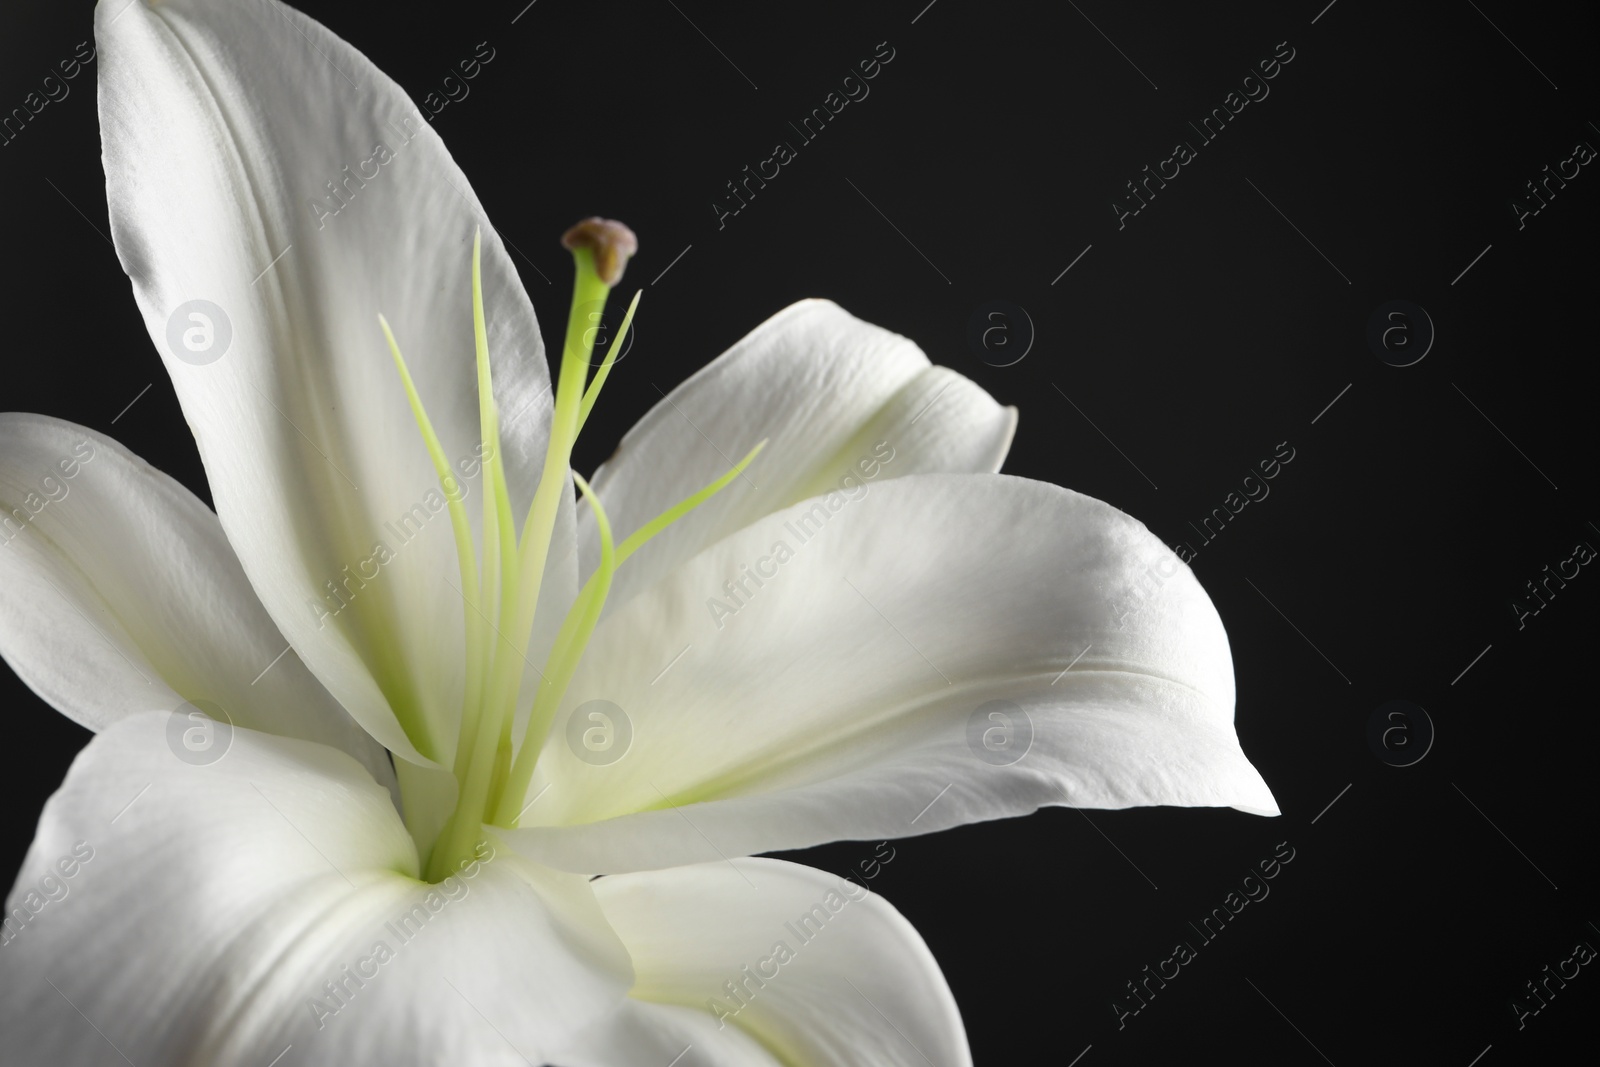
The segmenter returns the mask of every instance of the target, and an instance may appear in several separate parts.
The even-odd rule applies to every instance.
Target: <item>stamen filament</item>
[[[727,486],[752,463],[768,442],[764,438],[732,469],[705,487],[688,496],[636,530],[613,552],[610,522],[594,494],[575,471],[572,476],[593,508],[601,541],[601,563],[591,575],[564,620],[547,661],[545,676],[550,685],[541,686],[530,713],[521,748],[513,765],[494,821],[498,824],[514,827],[560,700],[574,674],[604,606],[616,568],[643,545]]]
[[[582,430],[614,363],[622,349],[642,295],[642,288],[635,295],[630,303],[616,337],[600,367],[596,372],[583,397],[578,419],[578,431]]]
[[[481,231],[475,232],[472,271],[472,291],[475,345],[478,371],[486,530],[490,526],[489,517],[493,514],[499,553],[497,572],[499,580],[490,583],[486,561],[484,589],[493,588],[497,597],[503,597],[505,577],[515,572],[516,538],[514,520],[511,510],[501,446],[498,408],[493,395],[481,277]]]
[[[764,448],[769,439],[763,439],[733,467],[723,475],[705,487],[662,512],[626,538],[619,549],[617,562],[618,566],[655,536],[698,507],[728,485],[750,465]]]
[[[476,844],[485,814],[501,800],[495,787],[504,788],[505,778],[496,783],[497,750],[504,720],[514,716],[524,660],[522,651],[528,647],[554,526],[571,471],[569,465],[594,335],[587,328],[590,307],[602,307],[610,289],[596,271],[593,252],[587,247],[572,249],[577,271],[557,386],[555,403],[544,467],[519,541],[514,580],[507,576],[510,595],[500,603],[501,631],[517,654],[496,653],[465,775],[457,777],[462,786],[458,804],[431,857],[430,867],[435,874],[447,870],[455,858],[466,855]]]
[[[404,386],[412,412],[446,496],[457,552],[462,594],[465,600],[464,619],[469,649],[473,644],[475,634],[480,645],[484,622],[478,604],[477,569],[471,546],[471,533],[460,495],[447,492],[454,479],[449,462],[425,410],[401,351],[385,318],[380,313],[379,321]],[[432,736],[431,724],[423,717],[421,722],[413,723],[402,722],[402,727],[421,753],[432,758],[440,751],[439,740]]]
[[[571,476],[595,514],[601,545],[600,565],[569,611],[553,648],[547,674],[552,684],[540,687],[531,711],[522,749],[511,769],[495,820],[498,824],[514,826],[554,712],[581,658],[581,653],[596,625],[615,571],[615,547],[609,518],[585,479],[574,471]],[[579,655],[570,654],[575,647]]]
[[[494,464],[499,457],[498,413],[494,403],[481,290],[481,232],[475,232],[472,265],[472,308],[479,401],[483,511],[482,523],[483,555],[478,588],[478,614],[485,624],[490,614],[497,613],[500,582],[501,551],[499,543],[501,532],[495,487]],[[459,782],[468,771],[482,712],[483,683],[492,654],[483,623],[468,633],[466,649],[467,670],[453,771]]]

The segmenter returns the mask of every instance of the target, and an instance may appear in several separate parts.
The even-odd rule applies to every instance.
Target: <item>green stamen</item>
[[[480,255],[481,235],[475,232],[472,267],[473,318],[481,436],[483,516],[482,524],[483,554],[473,625],[467,636],[467,671],[462,712],[453,769],[458,781],[465,776],[481,718],[482,686],[491,652],[485,629],[489,617],[497,611],[500,558],[499,545],[500,530],[494,490],[493,462],[498,458],[498,416],[493,397],[481,295]],[[470,540],[463,546],[458,535],[458,552],[471,550]]]
[[[594,510],[601,541],[602,558],[599,568],[591,575],[565,619],[553,645],[545,672],[554,685],[540,689],[529,717],[521,749],[512,770],[495,822],[502,826],[515,827],[521,811],[512,809],[529,790],[539,754],[547,737],[560,701],[582,658],[582,654],[602,612],[616,567],[654,537],[716,494],[749,466],[767,443],[765,439],[724,475],[665,511],[630,535],[613,554],[609,521],[595,496],[576,474],[572,475]]]
[[[495,821],[501,825],[514,826],[520,814],[518,807],[529,786],[537,759],[559,703],[581,659],[582,651],[597,624],[615,569],[615,549],[608,517],[586,481],[574,472],[573,478],[594,512],[601,542],[601,565],[581,592],[564,620],[547,662],[546,675],[552,685],[540,687],[531,710],[520,753],[512,767]]]
[[[666,510],[627,537],[618,551],[618,566],[655,536],[697,508],[728,485],[750,465],[764,448],[769,439],[763,439],[737,464],[723,475],[705,487]]]
[[[588,417],[619,353],[622,349],[636,310],[642,296],[642,290],[638,290],[629,305],[618,333],[606,356],[584,394],[579,414],[579,428],[580,432]]]
[[[511,647],[496,646],[487,689],[461,785],[457,807],[440,838],[429,865],[442,878],[453,862],[474,849],[492,798],[503,721],[514,717],[525,658],[555,522],[570,472],[570,457],[577,430],[577,418],[593,337],[586,331],[588,306],[602,306],[610,290],[595,271],[593,251],[582,246],[573,250],[577,273],[556,392],[556,398],[544,468],[520,538],[514,572],[504,577],[509,596],[501,597],[499,631]]]
[[[406,391],[414,419],[423,438],[438,477],[447,490],[446,499],[457,549],[462,594],[466,600],[465,622],[469,650],[476,641],[481,644],[482,614],[477,602],[476,567],[472,554],[470,528],[459,494],[447,492],[454,479],[449,462],[427,415],[401,351],[385,318],[379,314],[379,322]],[[401,723],[407,734],[423,754],[438,751],[438,744],[424,717],[421,723]]]
[[[471,528],[451,468],[387,322],[379,317],[414,416],[447,497],[465,607],[465,679],[453,770],[459,786],[459,800],[425,864],[428,880],[442,880],[477,845],[485,821],[514,827],[550,726],[602,613],[616,568],[648,541],[728,485],[750,465],[767,442],[762,442],[722,477],[663,512],[616,545],[608,517],[590,485],[569,467],[573,447],[627,338],[641,295],[635,294],[607,356],[586,385],[594,343],[593,310],[602,307],[637,245],[632,233],[620,224],[592,218],[572,228],[562,239],[574,256],[576,277],[558,373],[550,435],[541,477],[519,534],[514,521],[500,442],[498,409],[494,399],[481,276],[481,234],[474,236],[472,271],[472,306],[483,478],[481,557],[476,553]],[[521,694],[526,657],[556,521],[571,480],[593,510],[601,542],[601,562],[568,611],[545,664],[520,747],[513,751],[512,727]],[[435,723],[402,720],[402,726],[425,755],[441,751]]]

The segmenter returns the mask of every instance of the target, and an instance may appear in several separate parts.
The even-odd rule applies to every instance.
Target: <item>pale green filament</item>
[[[429,881],[444,878],[479,842],[483,822],[514,826],[553,717],[601,615],[615,569],[647,541],[725,487],[755,459],[765,441],[719,479],[660,514],[617,545],[607,515],[589,484],[569,468],[573,446],[624,343],[640,298],[635,296],[606,358],[584,388],[595,339],[589,317],[592,308],[603,307],[610,290],[596,273],[593,254],[587,247],[573,250],[577,275],[558,375],[549,441],[542,473],[520,533],[516,529],[501,449],[498,412],[494,399],[481,278],[481,237],[475,235],[472,270],[473,323],[478,387],[483,500],[481,555],[477,553],[459,488],[387,321],[380,320],[415,419],[446,495],[456,547],[464,603],[466,676],[453,770],[459,786],[458,803],[425,864]],[[571,479],[595,514],[601,542],[601,563],[568,611],[541,675],[522,742],[513,761],[512,727],[522,689],[523,671],[553,531]],[[431,722],[401,723],[423,753],[444,751]]]
[[[474,638],[475,632],[481,634],[482,613],[477,604],[476,568],[471,545],[471,533],[460,494],[448,491],[455,483],[449,462],[422,404],[411,375],[386,319],[380,313],[379,321],[405,389],[414,417],[425,443],[436,472],[444,488],[457,551],[462,593],[467,603],[466,622],[469,648],[482,643],[481,636]],[[424,737],[419,739],[408,724],[401,724],[422,752],[438,751],[438,743],[424,726]]]
[[[768,442],[764,440],[723,476],[665,511],[630,535],[612,556],[610,524],[599,502],[577,475],[573,476],[594,510],[601,539],[602,556],[599,568],[591,575],[568,614],[553,645],[544,675],[551,684],[540,688],[530,714],[523,741],[494,821],[500,825],[515,827],[521,812],[515,808],[530,786],[537,759],[553,721],[558,704],[577,667],[605,603],[615,569],[652,538],[709,499],[744,471]]]
[[[599,567],[579,595],[564,620],[548,660],[545,675],[550,684],[540,686],[531,709],[521,753],[510,772],[507,790],[502,794],[501,807],[495,813],[495,822],[513,827],[521,813],[515,809],[526,792],[542,745],[558,703],[577,667],[583,649],[592,633],[609,590],[615,567],[615,549],[608,517],[587,483],[575,472],[571,475],[594,512],[601,543],[601,559]]]
[[[474,849],[491,803],[491,792],[505,777],[495,772],[510,753],[500,754],[503,722],[514,717],[524,663],[554,527],[570,473],[570,461],[593,336],[585,330],[588,306],[602,306],[610,290],[596,273],[591,251],[579,248],[573,252],[578,271],[558,378],[554,410],[544,468],[525,522],[514,564],[504,576],[499,608],[498,642],[490,659],[489,679],[472,732],[468,755],[456,761],[466,772],[458,775],[459,801],[430,858],[430,878],[443,877],[455,860]],[[475,303],[481,303],[481,278],[475,276]]]
[[[587,419],[610,372],[613,364],[622,350],[624,343],[642,294],[642,290],[638,290],[635,294],[627,310],[615,340],[584,394],[579,412],[578,425],[580,432]]]
[[[656,535],[694,510],[729,484],[753,462],[765,446],[767,439],[763,439],[737,464],[723,475],[705,487],[658,515],[625,539],[618,552],[617,561],[618,566]]]

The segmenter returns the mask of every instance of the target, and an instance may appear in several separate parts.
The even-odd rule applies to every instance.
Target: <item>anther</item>
[[[564,233],[561,239],[562,246],[569,250],[588,247],[593,255],[597,274],[607,287],[614,287],[622,278],[628,259],[637,252],[638,244],[635,234],[624,223],[592,216],[576,224]]]

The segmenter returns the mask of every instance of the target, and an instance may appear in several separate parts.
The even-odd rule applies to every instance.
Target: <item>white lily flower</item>
[[[217,512],[100,433],[38,415],[0,415],[0,652],[41,698],[97,733],[46,808],[0,931],[0,1063],[393,1064],[969,1064],[954,998],[918,934],[882,898],[798,865],[743,857],[837,840],[899,837],[1056,806],[1206,805],[1278,813],[1234,736],[1232,660],[1221,621],[1192,573],[1135,519],[1065,488],[999,475],[1016,414],[900,337],[815,300],[783,310],[657,405],[588,483],[570,471],[571,448],[613,364],[590,371],[592,313],[618,279],[632,234],[594,219],[568,234],[579,276],[553,390],[531,301],[463,175],[399,86],[326,28],[273,0],[112,0],[97,7],[101,120],[114,242],[200,449]]]

